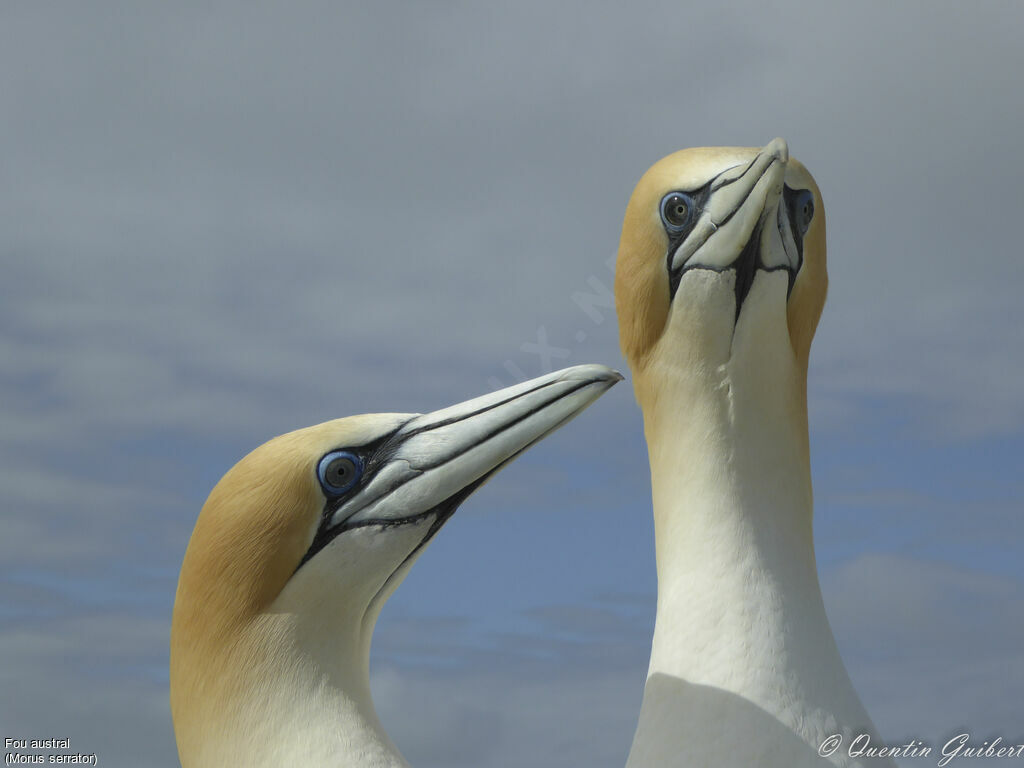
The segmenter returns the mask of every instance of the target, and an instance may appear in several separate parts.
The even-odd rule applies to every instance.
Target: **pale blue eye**
[[[325,493],[332,496],[337,496],[351,489],[359,480],[363,471],[363,465],[361,459],[356,455],[348,451],[338,450],[325,455],[318,464],[318,476]]]
[[[798,192],[794,200],[794,217],[801,234],[806,234],[814,214],[814,200],[813,193],[809,190],[804,189]]]
[[[660,211],[662,219],[666,228],[671,231],[677,231],[683,229],[692,218],[694,207],[694,201],[689,195],[678,191],[669,193],[662,199]]]

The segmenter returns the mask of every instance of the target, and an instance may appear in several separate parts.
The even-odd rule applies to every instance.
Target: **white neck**
[[[371,699],[368,670],[370,641],[376,616],[369,616],[361,622],[324,612],[311,620],[308,612],[291,612],[285,607],[257,616],[243,640],[224,663],[233,665],[233,686],[220,697],[213,697],[202,732],[196,734],[197,752],[188,757],[182,754],[183,768],[221,768],[226,765],[243,765],[255,768],[289,766],[322,768],[409,768],[407,764],[382,727]]]
[[[833,733],[874,731],[843,666],[826,616],[817,576],[812,533],[813,509],[802,376],[785,335],[785,323],[743,323],[742,315],[728,362],[716,367],[654,361],[644,375],[659,386],[655,396],[642,399],[652,478],[658,573],[657,617],[642,711],[628,764],[631,768],[679,766],[794,766],[819,764],[818,745]],[[838,751],[833,758],[837,765],[853,763]]]

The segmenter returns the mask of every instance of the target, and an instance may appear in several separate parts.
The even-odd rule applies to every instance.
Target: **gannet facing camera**
[[[347,417],[277,437],[247,455],[220,480],[201,511],[184,558],[173,614],[170,665],[171,707],[182,768],[316,766],[363,768],[407,765],[382,728],[371,700],[368,667],[372,631],[382,606],[429,541],[467,497],[510,460],[579,413],[622,377],[601,365],[572,367],[426,415],[382,414]]]
[[[808,355],[827,289],[824,209],[818,188],[806,168],[789,158],[786,143],[778,138],[763,148],[703,148],[683,150],[658,161],[640,180],[627,206],[617,264],[615,290],[621,348],[630,365],[648,444],[655,523],[658,587],[657,616],[641,712],[628,763],[631,768],[754,766],[786,768],[827,763],[818,750],[829,736],[840,733],[844,742],[828,758],[836,765],[855,764],[846,752],[851,738],[874,731],[843,666],[825,613],[814,556],[806,392]]]

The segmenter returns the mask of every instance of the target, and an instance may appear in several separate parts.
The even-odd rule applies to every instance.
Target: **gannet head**
[[[763,148],[692,148],[671,154],[651,167],[638,182],[626,210],[618,258],[615,289],[621,347],[637,381],[650,366],[725,365],[744,352],[742,336],[757,337],[756,324],[783,323],[797,364],[806,372],[809,347],[824,304],[827,284],[824,210],[817,185],[802,164],[789,157],[786,142],[777,138]]]
[[[239,749],[251,749],[261,730],[274,731],[274,718],[293,717],[308,728],[304,705],[323,684],[365,691],[365,717],[373,718],[366,667],[374,622],[381,607],[429,541],[467,497],[510,460],[579,413],[622,377],[604,366],[590,365],[567,369],[428,414],[374,414],[339,419],[276,437],[242,459],[216,485],[199,515],[182,567],[173,616],[171,646],[171,703],[182,760],[187,764],[217,764],[229,750],[211,751],[203,742],[220,739],[225,721],[242,722],[249,735],[234,737]],[[283,685],[291,686],[290,697],[268,703]]]

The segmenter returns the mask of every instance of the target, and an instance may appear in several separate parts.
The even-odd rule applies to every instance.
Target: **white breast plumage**
[[[826,294],[824,210],[816,183],[800,163],[789,158],[785,142],[778,138],[763,149],[711,148],[684,150],[660,161],[639,181],[626,211],[616,273],[616,299],[622,349],[630,364],[649,449],[657,549],[658,606],[649,672],[628,768],[720,768],[731,765],[789,768],[822,764],[817,748],[830,735],[874,732],[843,665],[824,611],[814,556],[806,396],[807,354]],[[836,752],[830,761],[841,766],[855,762]]]

